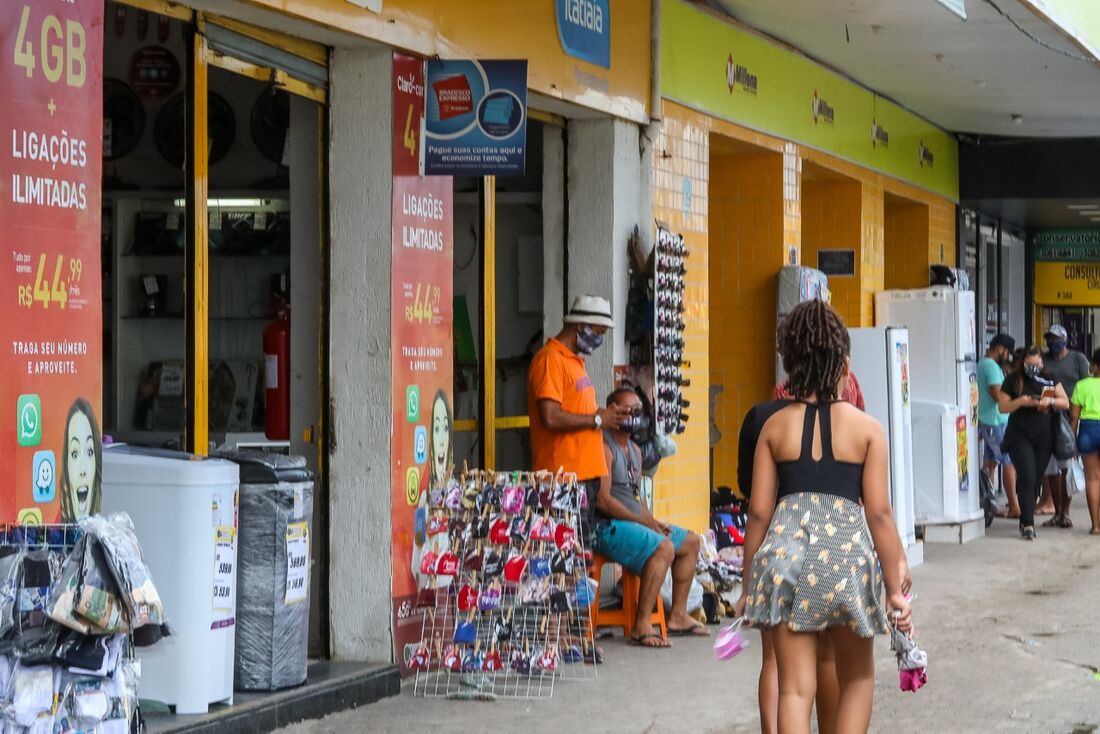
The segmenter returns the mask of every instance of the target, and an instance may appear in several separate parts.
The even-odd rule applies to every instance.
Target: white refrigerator
[[[851,367],[861,386],[867,413],[878,420],[885,428],[888,444],[888,489],[897,527],[911,567],[923,563],[923,545],[917,541],[916,534],[911,403],[909,333],[905,327],[850,328],[851,344]]]
[[[924,289],[879,292],[875,297],[876,324],[880,326],[908,326],[911,345],[912,397],[914,403],[929,403],[928,430],[921,430],[914,418],[915,481],[918,520],[927,525],[969,523],[983,517],[978,481],[977,428],[978,398],[976,375],[976,318],[974,292],[938,286]],[[955,406],[954,414],[932,406]],[[943,470],[933,472],[930,461]]]

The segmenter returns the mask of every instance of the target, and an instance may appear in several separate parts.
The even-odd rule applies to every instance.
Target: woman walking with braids
[[[817,685],[816,675],[819,634],[827,635],[835,648],[839,691],[834,732],[862,732],[869,728],[874,686],[873,637],[894,623],[902,632],[911,630],[911,613],[903,591],[909,571],[889,502],[887,487],[887,448],[883,429],[874,419],[838,399],[849,374],[850,337],[840,317],[827,303],[816,300],[798,305],[779,326],[779,349],[793,398],[764,421],[755,453],[745,553],[745,587],[736,609],[753,625],[768,629],[776,653],[779,679],[778,731],[783,734],[808,732]],[[882,599],[882,576],[885,580],[889,620]]]

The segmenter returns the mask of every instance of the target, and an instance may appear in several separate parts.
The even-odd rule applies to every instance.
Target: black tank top
[[[836,461],[832,450],[831,411],[833,403],[825,403],[823,411],[815,404],[798,400],[805,405],[805,416],[800,457],[793,461],[777,462],[778,483],[777,500],[789,495],[805,492],[823,493],[841,497],[857,503],[862,499],[863,463]],[[813,442],[816,420],[820,416],[822,455],[820,460],[813,460]]]

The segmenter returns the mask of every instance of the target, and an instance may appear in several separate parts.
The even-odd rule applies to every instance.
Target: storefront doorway
[[[710,379],[714,408],[714,424],[718,438],[712,447],[712,485],[736,487],[738,429],[742,418],[751,406],[770,395],[775,383],[776,367],[774,356],[778,272],[784,264],[784,185],[783,154],[718,135],[711,135],[710,156],[709,218]]]
[[[927,287],[929,280],[928,264],[929,258],[929,207],[924,204],[887,191],[884,195],[884,285],[886,290],[914,289]]]
[[[869,304],[864,303],[862,280],[865,274],[861,255],[862,203],[863,188],[861,182],[818,164],[804,161],[802,176],[802,261],[804,265],[822,270],[827,275],[832,304],[842,316],[848,326],[870,326]]]
[[[172,5],[168,16],[120,2],[107,2],[104,35],[104,127],[103,236],[105,380],[104,434],[131,444],[184,449],[202,455],[216,448],[254,448],[303,455],[316,474],[313,550],[315,556],[312,649],[325,650],[323,588],[327,574],[327,500],[321,405],[328,404],[325,355],[327,312],[324,170],[327,49]]]
[[[546,287],[560,292],[561,283],[546,283],[544,242],[557,217],[544,217],[544,175],[548,167],[559,172],[563,162],[544,146],[544,136],[562,136],[563,120],[532,111],[527,133],[526,175],[513,178],[454,178],[454,208],[455,458],[457,468],[520,469],[531,466],[527,391],[527,374],[531,359],[551,334],[544,334]]]

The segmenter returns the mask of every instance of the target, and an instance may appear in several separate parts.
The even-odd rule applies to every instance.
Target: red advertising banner
[[[392,426],[391,449],[392,489],[392,582],[396,659],[404,665],[406,645],[414,645],[421,637],[421,612],[414,607],[418,587],[442,585],[445,578],[421,574],[421,558],[431,552],[443,552],[435,546],[447,542],[447,533],[427,535],[427,511],[432,488],[443,485],[453,465],[453,338],[453,238],[452,179],[448,177],[412,177],[393,178],[391,314],[392,354]]]
[[[393,176],[415,176],[419,174],[419,164],[421,149],[421,134],[425,100],[424,91],[425,77],[424,60],[395,53],[393,63]]]
[[[0,156],[0,293],[4,305],[0,322],[0,485],[0,520],[33,523],[75,520],[99,510],[101,478],[102,328],[101,265],[101,177],[103,0],[26,0],[0,4],[0,85],[5,99],[0,111],[0,139],[5,149]]]

